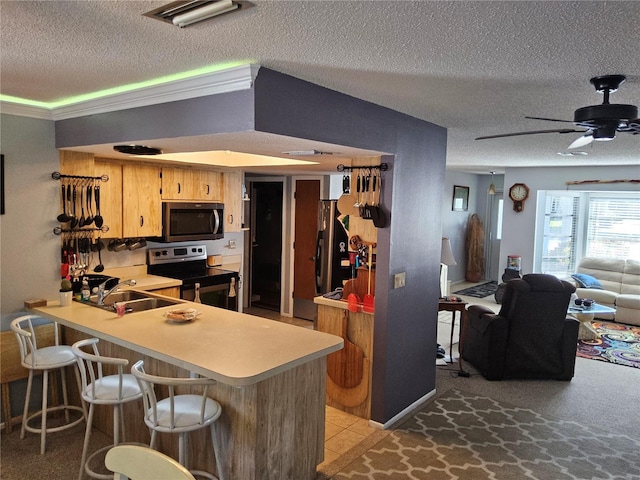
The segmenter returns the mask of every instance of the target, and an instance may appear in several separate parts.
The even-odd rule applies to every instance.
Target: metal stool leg
[[[28,417],[28,413],[29,403],[32,385],[33,377],[33,370],[29,370],[28,382],[27,385],[26,396],[23,411],[20,439],[24,439],[25,434],[26,430],[26,424]]]
[[[46,440],[47,413],[48,399],[48,370],[43,370],[42,387],[42,404],[41,427],[41,444],[40,453],[44,454],[45,450]]]

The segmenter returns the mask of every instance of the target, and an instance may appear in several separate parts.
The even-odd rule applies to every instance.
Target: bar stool
[[[143,394],[145,416],[144,420],[151,432],[150,448],[155,449],[157,432],[179,433],[179,463],[188,469],[188,433],[209,426],[213,445],[217,476],[203,471],[191,470],[192,474],[212,479],[224,480],[218,441],[215,429],[215,423],[220,416],[222,411],[221,405],[216,401],[208,397],[208,387],[216,383],[213,379],[201,378],[171,378],[155,376],[145,373],[143,360],[134,364],[131,371],[138,381]],[[198,386],[204,387],[201,394],[175,394],[175,389],[179,386],[189,387]],[[158,401],[154,389],[154,385],[162,385],[168,387],[169,393],[168,397]]]
[[[54,345],[41,348],[37,347],[37,340],[31,319],[40,318],[32,315],[26,315],[16,318],[11,322],[10,327],[15,334],[19,347],[22,366],[29,370],[28,380],[22,422],[20,439],[24,439],[25,431],[41,434],[40,454],[44,454],[46,446],[46,434],[56,432],[70,428],[78,424],[86,418],[86,412],[84,407],[73,406],[68,404],[65,367],[74,365],[76,361],[70,346],[59,344],[58,324],[54,321]],[[49,371],[60,370],[64,404],[60,406],[48,407],[48,393]],[[32,384],[34,373],[42,371],[42,408],[29,417],[28,412]],[[66,423],[55,427],[47,427],[47,413],[64,410]],[[37,416],[41,416],[41,424],[40,428],[29,426],[28,422]],[[73,410],[83,412],[78,419],[71,422],[69,412]],[[76,379],[80,390],[80,379],[76,369]]]
[[[71,348],[77,360],[82,381],[81,393],[83,400],[90,404],[78,480],[82,480],[84,471],[91,477],[101,479],[112,479],[114,475],[97,473],[90,468],[91,460],[96,456],[120,443],[120,430],[124,441],[124,431],[123,404],[139,399],[143,396],[138,383],[132,374],[124,374],[123,370],[128,364],[128,360],[124,359],[101,356],[97,348],[98,338],[92,338],[75,342]],[[91,433],[94,410],[95,405],[113,405],[113,412],[114,444],[100,449],[87,458],[87,454]],[[117,367],[117,374],[103,375],[103,365]],[[86,347],[90,347],[92,354],[81,349]]]

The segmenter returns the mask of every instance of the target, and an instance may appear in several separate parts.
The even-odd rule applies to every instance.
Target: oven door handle
[[[212,234],[216,234],[218,232],[220,224],[220,220],[219,216],[218,211],[217,209],[214,209],[210,218],[210,226]]]

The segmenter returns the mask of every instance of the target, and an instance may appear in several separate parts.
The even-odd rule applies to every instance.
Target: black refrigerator
[[[337,208],[337,200],[321,200],[319,204],[318,221],[318,229],[315,260],[316,292],[319,296],[343,286],[343,282],[349,279],[351,271],[349,263],[348,244],[348,234],[339,217],[340,213]]]

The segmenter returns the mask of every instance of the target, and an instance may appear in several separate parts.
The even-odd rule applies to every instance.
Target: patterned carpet
[[[475,298],[483,298],[495,294],[498,287],[497,281],[491,281],[486,283],[478,285],[454,292],[452,293],[456,294],[474,297]]]
[[[337,473],[331,479],[502,480],[526,479],[537,480],[640,479],[640,440],[608,432],[586,425],[544,417],[531,410],[511,406],[483,397],[466,394],[456,390],[450,390],[442,397],[437,399],[387,435],[374,446]]]
[[[578,345],[577,356],[597,360],[638,368],[640,368],[640,327],[632,326],[616,323],[601,321],[592,321],[591,323],[600,337],[595,340],[579,340]]]

